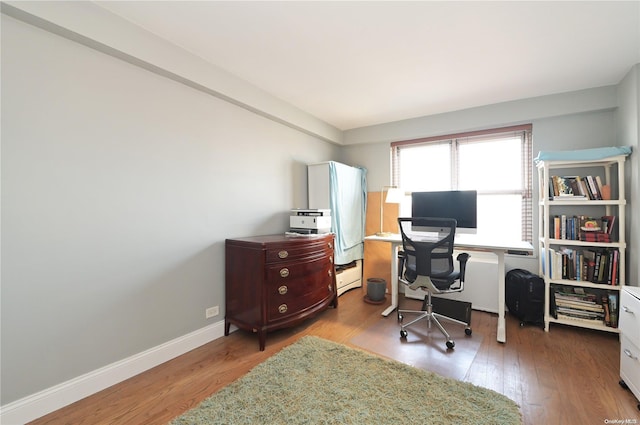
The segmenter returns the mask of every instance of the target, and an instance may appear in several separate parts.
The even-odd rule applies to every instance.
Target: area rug
[[[231,424],[385,424],[436,423],[482,425],[523,424],[518,406],[510,399],[494,391],[444,377],[391,360],[316,337],[306,336],[276,354],[254,368],[248,374],[219,391],[196,407],[174,420],[171,425]]]
[[[352,338],[349,342],[368,351],[397,360],[412,366],[437,373],[443,376],[459,380],[463,380],[466,376],[477,353],[483,341],[483,335],[473,331],[472,336],[466,336],[463,326],[452,324],[444,324],[455,343],[454,350],[448,350],[446,346],[446,339],[434,325],[429,330],[426,321],[419,322],[407,328],[408,335],[405,339],[400,337],[400,325],[397,320],[395,312],[387,317],[379,320],[359,334]],[[407,316],[404,320],[411,320],[413,316]]]

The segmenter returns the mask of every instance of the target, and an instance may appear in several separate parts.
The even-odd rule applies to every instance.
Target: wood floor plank
[[[511,398],[521,406],[525,425],[550,424],[601,424],[608,420],[627,420],[640,422],[640,414],[635,397],[619,385],[619,341],[617,335],[557,325],[547,332],[536,326],[520,327],[517,319],[507,316],[507,341],[504,345],[496,341],[497,314],[474,311],[472,315],[473,335],[483,335],[482,342],[463,380],[495,390]],[[268,334],[265,352],[258,351],[257,336],[239,330],[141,374],[34,421],[32,425],[163,424],[198,404],[208,396],[241,377],[258,364],[304,335],[314,335],[348,345],[352,339],[381,320],[396,322],[395,313],[385,319],[380,315],[386,306],[363,303],[363,290],[354,289],[341,296],[338,309],[330,309],[298,326]],[[399,344],[399,328],[375,338],[378,344]],[[425,344],[425,349],[436,349]]]

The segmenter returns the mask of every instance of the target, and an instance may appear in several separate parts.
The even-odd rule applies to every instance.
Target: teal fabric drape
[[[331,188],[330,199],[330,205],[332,217],[332,231],[336,234],[335,259],[335,264],[346,264],[358,259],[362,259],[364,252],[366,205],[367,194],[366,189],[366,169],[351,166],[331,161],[329,165],[330,183]]]

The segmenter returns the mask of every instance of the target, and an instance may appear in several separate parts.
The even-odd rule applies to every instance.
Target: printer
[[[292,209],[290,217],[290,232],[304,234],[322,234],[331,232],[331,209]]]

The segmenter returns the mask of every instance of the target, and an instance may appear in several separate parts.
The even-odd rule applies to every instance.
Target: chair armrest
[[[470,256],[468,253],[460,253],[457,257],[458,262],[459,260],[460,280],[462,282],[464,282],[464,280],[466,269],[466,264]]]
[[[402,278],[402,275],[406,259],[406,255],[404,251],[398,251],[398,278]]]

